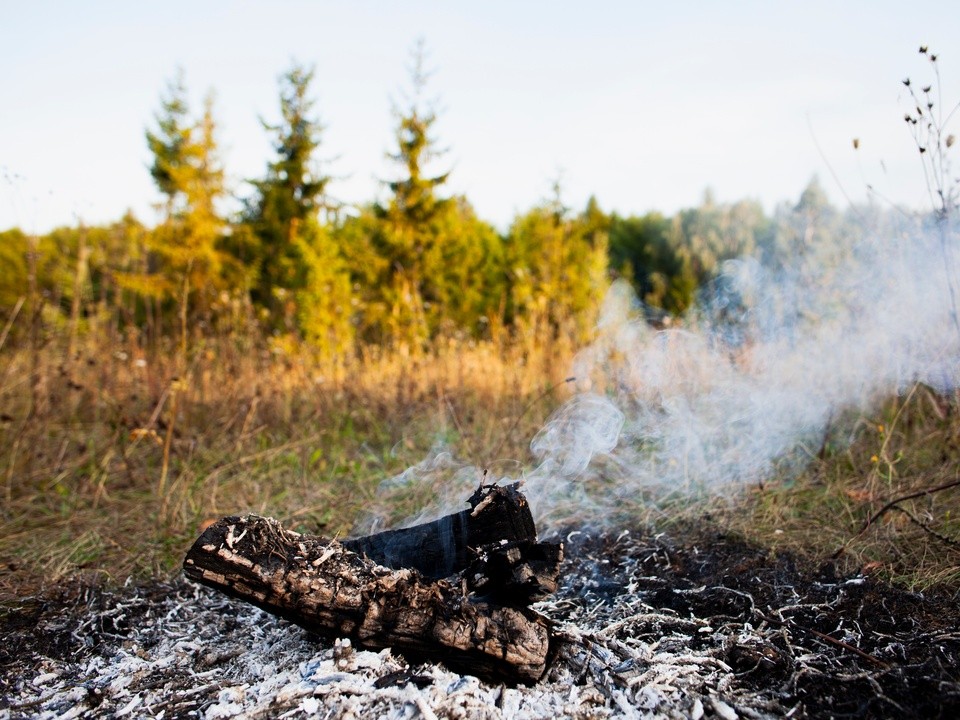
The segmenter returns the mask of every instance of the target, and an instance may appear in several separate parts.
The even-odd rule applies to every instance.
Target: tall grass
[[[902,396],[891,398],[873,414],[839,418],[819,449],[811,448],[811,464],[806,472],[788,482],[769,481],[755,487],[736,504],[719,512],[719,522],[725,527],[774,550],[786,550],[843,573],[860,572],[881,576],[920,591],[936,585],[960,590],[960,404],[957,397],[944,397],[919,383]]]
[[[130,575],[170,575],[205,521],[232,513],[256,512],[271,515],[302,530],[334,536],[348,532],[382,480],[423,459],[440,444],[479,467],[528,463],[527,441],[565,392],[556,385],[569,365],[574,348],[562,342],[546,344],[534,352],[519,343],[474,342],[450,338],[439,341],[431,351],[415,354],[372,349],[349,361],[322,364],[306,350],[245,335],[226,335],[194,341],[186,367],[178,362],[175,348],[144,349],[119,334],[93,332],[73,342],[70,355],[55,334],[42,347],[6,347],[0,357],[0,473],[4,484],[0,560],[7,570],[0,593],[89,571],[121,580]]]
[[[0,597],[22,595],[67,578],[88,575],[118,582],[130,577],[172,577],[205,522],[228,514],[254,512],[270,515],[301,531],[341,537],[383,498],[376,493],[382,482],[444,449],[495,477],[519,475],[532,461],[528,444],[549,414],[573,392],[564,381],[578,347],[549,337],[476,341],[447,336],[422,353],[371,347],[352,358],[323,362],[292,341],[264,338],[247,325],[194,334],[186,358],[178,352],[175,339],[157,335],[145,343],[89,310],[77,323],[46,314],[37,298],[20,304],[8,323],[32,326],[15,344],[6,327],[0,345]],[[822,442],[808,448],[810,466],[803,474],[769,479],[733,498],[648,503],[645,498],[623,498],[624,522],[722,528],[776,551],[788,550],[815,563],[835,564],[843,571],[874,572],[920,590],[935,584],[960,588],[960,488],[924,492],[956,480],[960,466],[960,402],[918,384],[902,397],[893,397],[875,414],[835,418]],[[415,494],[396,496],[395,519],[411,515],[425,499]]]

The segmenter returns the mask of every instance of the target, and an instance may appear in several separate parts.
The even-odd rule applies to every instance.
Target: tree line
[[[240,211],[229,216],[221,209],[227,197],[212,96],[207,97],[198,115],[191,114],[182,73],[167,86],[145,139],[153,159],[149,170],[162,199],[162,221],[149,228],[129,214],[111,225],[63,227],[37,238],[15,229],[0,233],[0,308],[9,322],[28,296],[41,297],[46,321],[78,324],[93,315],[148,340],[175,335],[185,350],[192,334],[254,325],[266,335],[302,344],[325,356],[345,355],[371,345],[416,351],[441,336],[455,334],[477,339],[511,336],[541,341],[562,336],[581,342],[590,335],[605,288],[615,276],[631,282],[651,316],[682,315],[716,277],[725,259],[758,254],[771,261],[821,248],[839,248],[855,227],[850,215],[832,208],[817,180],[812,180],[796,204],[784,203],[769,218],[757,202],[717,203],[708,191],[700,206],[666,216],[656,212],[626,217],[604,212],[593,197],[580,212],[564,206],[561,190],[515,218],[504,234],[478,216],[467,198],[444,192],[449,174],[428,172],[441,154],[433,133],[437,116],[424,99],[425,77],[418,52],[408,105],[397,109],[391,158],[397,175],[385,184],[388,198],[348,209],[335,201],[318,157],[324,133],[311,94],[314,70],[296,63],[279,79],[279,121],[262,125],[272,141],[273,154],[261,177],[251,180]]]

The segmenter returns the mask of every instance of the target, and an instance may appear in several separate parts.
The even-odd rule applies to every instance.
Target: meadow
[[[320,363],[308,350],[284,349],[247,335],[196,340],[184,368],[171,348],[144,349],[105,329],[72,341],[65,335],[52,335],[42,347],[4,347],[0,356],[0,455],[3,459],[3,504],[0,557],[4,570],[0,588],[7,598],[34,594],[76,579],[108,584],[177,577],[184,553],[206,523],[225,515],[252,512],[272,516],[300,531],[342,538],[376,504],[382,482],[444,452],[475,469],[476,480],[520,476],[537,465],[528,445],[549,415],[578,390],[566,381],[577,347],[560,341],[540,346],[448,339],[419,354],[373,351],[337,365]],[[956,470],[960,454],[959,399],[917,384],[869,413],[855,412],[832,423],[819,445],[803,448],[809,459],[803,472],[771,477],[724,495],[649,496],[608,521],[620,528],[685,535],[712,529],[735,535],[772,553],[787,551],[808,563],[879,575],[911,589],[960,588],[960,498]],[[442,490],[433,483],[418,483],[391,499],[389,522],[401,521],[427,506]]]

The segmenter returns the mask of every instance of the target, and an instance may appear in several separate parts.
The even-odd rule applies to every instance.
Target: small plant
[[[920,86],[908,77],[901,81],[908,91],[913,106],[904,114],[904,120],[909,128],[922,159],[924,174],[931,200],[939,220],[944,221],[953,216],[960,205],[960,177],[955,176],[952,167],[950,150],[956,143],[956,136],[949,132],[950,122],[960,106],[960,102],[945,114],[942,99],[942,85],[937,54],[930,52],[927,46],[920,46],[919,53],[928,58],[934,74],[934,82]]]
[[[928,59],[934,74],[934,82],[919,86],[908,77],[901,81],[909,93],[912,106],[904,115],[904,120],[909,127],[920,156],[927,188],[935,215],[951,303],[951,318],[960,337],[960,315],[958,311],[957,290],[955,285],[956,269],[951,240],[952,227],[960,201],[960,178],[953,173],[950,150],[956,144],[956,136],[949,132],[950,123],[960,104],[954,105],[952,109],[945,113],[942,99],[942,85],[937,54],[930,52],[927,46],[921,45],[918,52]]]

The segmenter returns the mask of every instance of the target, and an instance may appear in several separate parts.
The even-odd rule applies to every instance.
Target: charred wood
[[[187,577],[243,600],[319,634],[330,637],[348,637],[364,648],[392,647],[409,655],[440,661],[457,670],[484,677],[524,683],[537,681],[545,671],[550,643],[548,620],[526,607],[508,607],[470,599],[466,576],[462,582],[430,581],[408,568],[392,570],[362,557],[337,541],[301,535],[283,528],[276,520],[253,516],[224,518],[205,530],[187,554],[183,567]],[[526,578],[519,585],[549,587],[543,568],[551,563],[551,550],[531,552],[537,543],[511,545],[494,548],[483,564],[472,569],[492,574],[484,586],[491,597],[497,596],[495,579],[504,574]],[[471,538],[472,519],[461,517],[461,538]],[[443,558],[435,566],[449,567]],[[481,506],[479,501],[468,514]],[[475,552],[471,561],[480,561]]]
[[[482,486],[468,499],[469,509],[426,523],[407,528],[387,531],[364,537],[342,541],[345,547],[382,565],[395,569],[408,568],[418,570],[424,577],[434,579],[445,578],[465,570],[477,557],[476,549],[503,541],[520,544],[534,544],[537,538],[534,521],[527,501],[515,484],[507,486]]]
[[[563,546],[558,543],[514,542],[503,542],[484,546],[473,552],[474,559],[464,573],[469,587],[473,592],[494,603],[511,606],[525,606],[542,599],[555,592],[558,588],[560,563],[563,557]]]

